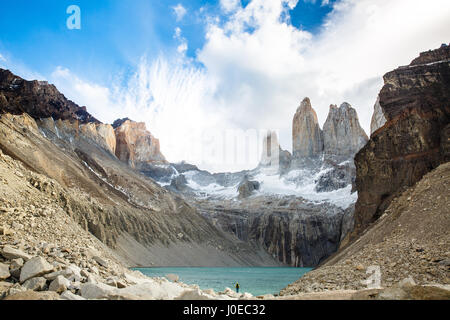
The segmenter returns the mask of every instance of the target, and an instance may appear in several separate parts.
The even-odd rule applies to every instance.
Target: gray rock
[[[367,143],[368,137],[360,125],[356,110],[350,106],[351,105],[345,102],[338,108],[334,105],[331,105],[328,116],[323,128],[324,153],[327,155],[342,157],[346,159],[351,158]]]
[[[81,271],[81,269],[75,265],[71,264],[64,270],[63,271],[62,275],[69,280],[78,282],[82,280]]]
[[[99,256],[94,256],[93,259],[100,265],[106,268],[109,266],[108,262],[106,260]]]
[[[239,197],[241,199],[246,198],[252,195],[253,191],[258,190],[259,190],[261,184],[257,181],[250,181],[248,176],[245,176],[244,180],[240,183],[238,187]]]
[[[82,297],[71,292],[72,291],[67,290],[60,295],[60,299],[65,300],[86,300],[86,299]]]
[[[31,256],[18,249],[16,249],[8,245],[6,245],[1,252],[2,256],[3,256],[7,259],[11,260],[21,258],[25,261],[27,261],[31,259]]]
[[[54,267],[45,260],[44,258],[40,257],[36,257],[31,259],[26,262],[21,270],[20,278],[20,282],[22,283],[31,278],[38,277],[44,275],[53,271]]]
[[[8,279],[11,275],[9,271],[9,266],[5,264],[1,263],[0,264],[0,280],[4,280]]]
[[[16,258],[18,259],[13,259],[11,262],[11,269],[15,269],[20,268],[24,265],[24,260],[21,258]]]
[[[80,290],[81,296],[86,299],[106,299],[110,296],[115,294],[117,291],[117,289],[105,284],[101,283],[86,283],[81,285]]]
[[[169,280],[173,282],[178,282],[179,280],[179,276],[175,274],[168,274],[167,273],[166,278]]]
[[[37,278],[32,278],[24,282],[23,287],[29,290],[40,291],[44,290],[46,285],[47,281],[45,278],[41,277],[35,277]]]
[[[445,259],[441,261],[438,263],[443,266],[450,266],[450,259]]]
[[[71,282],[61,275],[58,275],[55,280],[52,281],[49,287],[49,291],[53,291],[59,293],[61,293],[65,291],[70,287],[71,283]]]

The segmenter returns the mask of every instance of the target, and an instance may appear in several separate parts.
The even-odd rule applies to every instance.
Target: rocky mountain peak
[[[313,157],[322,153],[323,147],[322,131],[319,126],[317,115],[311,104],[310,99],[307,97],[303,99],[294,116],[293,123],[293,156],[297,158],[306,157]]]
[[[91,122],[98,123],[100,122],[87,112],[86,107],[81,107],[69,100],[62,94],[57,89],[54,85],[49,84],[45,81],[27,81],[15,75],[8,70],[0,69],[0,112],[4,113],[19,114],[27,113],[35,119],[47,118],[51,117],[55,120],[60,120],[78,121],[81,123],[87,123]]]
[[[348,158],[352,158],[367,142],[368,138],[364,131],[360,125],[356,110],[348,103],[344,101],[338,109],[336,105],[331,105],[328,116],[323,128],[324,154],[329,155]]]
[[[129,164],[132,168],[141,168],[148,163],[161,162],[165,163],[166,162],[165,158],[160,151],[160,144],[158,139],[157,139],[147,130],[144,122],[136,122],[127,118],[115,120],[113,124],[116,137],[116,146],[115,153],[119,160]]]

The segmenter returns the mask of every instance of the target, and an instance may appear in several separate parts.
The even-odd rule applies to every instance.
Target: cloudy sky
[[[381,87],[383,74],[401,65],[406,65],[421,52],[450,42],[450,0],[203,0],[136,0],[132,1],[48,0],[39,1],[17,0],[0,3],[0,65],[27,79],[48,80],[70,99],[81,105],[101,121],[110,123],[120,116],[146,122],[148,129],[160,140],[163,153],[169,161],[187,160],[212,171],[230,171],[255,167],[259,155],[224,160],[224,153],[241,152],[226,137],[239,142],[246,138],[246,149],[259,154],[252,144],[261,141],[261,132],[270,129],[279,131],[281,148],[291,150],[292,118],[301,100],[309,96],[323,126],[330,104],[350,103],[358,112],[361,124],[368,133],[374,103]],[[79,5],[81,12],[81,30],[69,30],[66,25],[68,5]]]

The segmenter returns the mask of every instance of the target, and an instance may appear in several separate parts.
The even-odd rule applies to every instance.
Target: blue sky
[[[190,57],[195,58],[197,50],[204,45],[206,18],[211,15],[226,16],[220,9],[220,2],[216,0],[207,1],[137,0],[130,1],[116,0],[44,0],[40,1],[16,0],[14,1],[2,1],[0,13],[0,51],[13,56],[14,60],[24,63],[35,72],[48,77],[57,65],[65,66],[75,73],[83,74],[84,78],[106,85],[114,74],[131,72],[142,56],[155,57],[162,53],[168,54],[179,45],[174,36],[174,30],[177,26],[182,29],[183,36],[190,43],[186,54]],[[289,12],[292,25],[317,33],[326,14],[332,10],[330,5],[322,6],[320,2],[300,2]],[[70,16],[66,12],[67,7],[73,4],[78,5],[81,10],[82,30],[69,30],[66,26],[66,19]],[[173,8],[181,4],[188,13],[178,22]],[[250,1],[242,1],[244,6]]]
[[[87,107],[88,111],[103,122],[109,123],[122,116],[146,123],[147,127],[160,141],[162,152],[171,161],[187,160],[211,171],[230,171],[253,168],[258,162],[262,137],[258,135],[253,142],[258,147],[251,157],[237,163],[223,162],[224,136],[226,132],[246,132],[248,137],[254,132],[277,131],[282,149],[292,150],[292,118],[301,100],[308,95],[322,125],[325,121],[331,104],[350,103],[358,112],[360,123],[368,134],[375,101],[383,83],[383,74],[401,65],[406,65],[421,52],[438,47],[450,39],[450,0],[239,0],[132,0],[16,0],[0,2],[0,65],[27,79],[48,80],[70,99]],[[66,26],[68,5],[78,5],[81,10],[81,30],[69,30]]]

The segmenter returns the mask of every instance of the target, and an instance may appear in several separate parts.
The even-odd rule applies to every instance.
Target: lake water
[[[164,277],[168,274],[175,274],[179,276],[181,282],[188,284],[197,284],[202,289],[213,289],[217,292],[222,291],[227,287],[233,289],[236,282],[240,283],[240,293],[248,292],[255,296],[267,294],[278,294],[280,290],[284,288],[289,284],[295,281],[312,269],[308,268],[274,267],[240,267],[226,268],[216,267],[212,268],[202,267],[156,267],[154,268],[135,268],[132,270],[137,270],[150,277]]]

